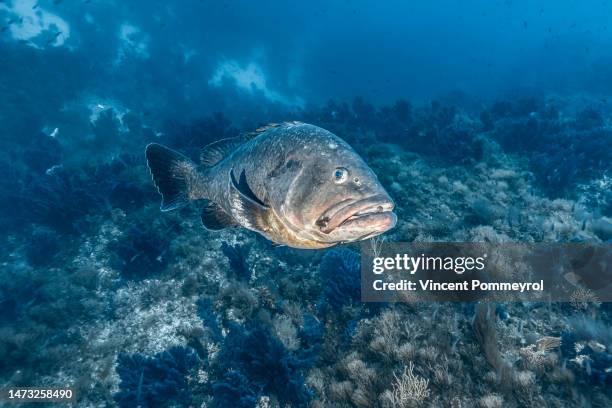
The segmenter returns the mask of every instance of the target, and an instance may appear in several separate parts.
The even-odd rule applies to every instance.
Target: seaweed
[[[210,299],[205,297],[201,297],[197,302],[197,312],[204,325],[205,328],[208,329],[214,341],[219,341],[222,339],[222,335],[219,320],[217,316],[212,303]]]
[[[123,278],[130,280],[144,279],[160,272],[164,269],[167,263],[167,258],[166,254],[169,248],[170,240],[168,232],[144,222],[135,222],[129,226],[120,239],[109,243],[108,248],[111,253],[111,264],[121,271]]]
[[[508,100],[498,100],[492,104],[489,110],[491,117],[496,120],[507,118],[521,117],[526,116],[538,111],[542,104],[538,98],[530,97],[523,97],[514,101]]]
[[[530,164],[540,185],[550,196],[555,197],[566,195],[578,183],[588,181],[601,176],[609,169],[609,164],[612,160],[612,150],[608,148],[612,143],[612,131],[607,129],[595,129],[586,131],[568,131],[547,141],[546,146],[536,149],[532,153]]]
[[[113,108],[109,108],[100,112],[98,117],[90,123],[91,129],[94,137],[93,140],[97,148],[102,150],[113,149],[117,149],[121,144],[120,132],[121,124],[119,119]]]
[[[44,299],[42,288],[42,283],[39,279],[35,279],[34,274],[24,271],[15,271],[8,270],[0,276],[0,308],[2,312],[0,315],[0,323],[12,322],[20,318],[35,304]]]
[[[354,119],[358,124],[370,127],[375,124],[376,118],[375,119],[376,110],[373,105],[360,96],[354,98],[351,107],[354,114]]]
[[[213,383],[212,388],[213,396],[217,407],[221,408],[226,407],[247,408],[251,408],[255,407],[260,396],[261,390],[251,382],[244,374],[239,371],[233,370],[229,370],[220,380]]]
[[[604,126],[605,123],[602,114],[597,110],[592,107],[588,107],[577,114],[575,121],[574,126],[577,130],[588,130]]]
[[[87,173],[88,178],[96,185],[100,195],[103,195],[106,201],[111,208],[119,208],[126,211],[136,210],[143,207],[148,201],[155,201],[156,195],[152,186],[143,183],[143,179],[141,176],[143,169],[139,166],[144,166],[144,157],[125,154],[115,157],[110,161],[96,166],[90,169]]]
[[[44,173],[53,166],[61,164],[64,155],[62,147],[56,139],[47,135],[47,134],[40,132],[33,138],[23,138],[26,143],[21,154],[21,159],[33,173],[42,174]]]
[[[463,120],[463,114],[454,106],[443,105],[437,102],[432,102],[431,107],[420,109],[413,114],[413,119],[406,131],[406,136],[397,142],[408,150],[424,155],[434,162],[446,165],[468,164],[481,159],[483,154],[483,147],[482,142],[477,136],[476,130],[471,123]]]
[[[612,191],[609,190],[602,193],[603,196],[601,206],[601,211],[602,215],[609,217],[612,217]]]
[[[57,233],[49,228],[41,227],[34,227],[30,238],[25,247],[25,257],[29,264],[36,267],[44,266],[50,263],[58,252],[61,250],[61,240]]]
[[[134,354],[120,353],[117,358],[117,364],[116,371],[120,378],[119,391],[114,395],[114,399],[120,407],[134,407],[138,406],[147,407],[167,406],[176,403],[187,406],[192,400],[192,394],[187,376],[198,367],[199,361],[196,353],[192,348],[178,347],[173,347],[151,357],[141,354]]]
[[[393,105],[389,107],[383,107],[379,110],[378,117],[380,121],[380,129],[378,133],[380,140],[391,142],[396,141],[401,141],[407,134],[407,130],[410,126],[413,119],[412,105],[408,102],[402,99],[400,99]]]
[[[501,320],[507,320],[510,316],[505,305],[501,303],[497,303],[495,309],[495,313],[497,317]]]
[[[63,374],[74,379],[100,361],[93,354],[74,364],[65,355],[90,347],[81,333],[130,324],[138,344],[167,344],[177,333],[186,337],[190,348],[181,347],[151,356],[121,353],[116,360],[121,385],[114,402],[120,406],[191,406],[254,407],[266,396],[272,396],[271,406],[319,406],[383,406],[382,394],[403,366],[414,360],[417,374],[430,381],[433,404],[444,405],[507,404],[535,398],[537,392],[570,405],[572,398],[595,403],[610,382],[609,321],[579,323],[570,318],[568,330],[562,334],[559,366],[555,351],[546,350],[546,371],[515,360],[517,348],[562,325],[567,307],[551,305],[551,319],[533,332],[533,325],[524,319],[529,304],[396,305],[380,318],[369,318],[377,306],[360,303],[360,253],[347,248],[313,251],[276,248],[259,235],[250,235],[243,244],[194,230],[171,246],[173,231],[155,207],[158,202],[140,151],[146,140],[162,142],[195,158],[207,143],[240,134],[227,115],[217,114],[184,124],[169,121],[161,133],[158,125],[173,116],[149,101],[122,116],[108,108],[87,128],[87,111],[56,114],[67,101],[52,93],[50,107],[35,106],[31,123],[8,123],[0,154],[2,224],[8,231],[2,242],[8,269],[0,281],[0,354],[6,356],[2,370],[4,380],[25,383],[34,376]],[[284,119],[302,119],[333,131],[350,143],[396,193],[400,212],[414,204],[414,215],[402,217],[394,238],[409,236],[419,239],[473,238],[469,230],[505,231],[503,205],[525,198],[524,212],[533,210],[534,221],[552,211],[576,240],[611,240],[612,195],[593,181],[609,173],[611,135],[608,114],[593,106],[578,113],[535,99],[501,101],[475,115],[464,105],[443,101],[417,107],[404,100],[379,108],[363,97],[350,102],[332,101],[321,107],[297,111],[290,117],[265,105],[266,114],[232,115],[253,123],[274,115]],[[135,304],[161,306],[152,291],[164,294],[172,322],[162,332],[164,339],[145,339],[136,317],[125,318],[125,309]],[[168,268],[169,255],[188,252],[196,245],[222,249],[228,282],[214,282],[219,272],[209,253],[173,260],[171,274]],[[584,203],[584,219],[577,220],[582,209],[568,213],[565,202],[554,203],[536,195],[534,186],[553,198],[582,193],[575,188],[584,183],[595,195]],[[407,230],[433,231],[426,222],[427,205],[443,219],[457,219],[456,227],[425,234],[408,234]],[[114,404],[103,385],[113,381],[113,375],[102,377],[94,392],[83,393],[87,405]],[[107,254],[122,277],[122,296],[112,296],[117,280],[96,279]],[[65,267],[66,256],[78,264],[93,256],[80,285],[67,278],[75,271]],[[540,222],[527,223],[528,216],[513,219],[509,230],[523,229],[515,237],[532,237]],[[429,169],[441,185],[453,190],[453,206],[430,190]],[[488,170],[513,174],[478,191],[478,182]],[[39,131],[51,124],[61,126],[57,139]],[[281,261],[275,263],[251,254],[256,249]],[[489,399],[505,389],[506,382],[520,390]],[[110,240],[100,261],[97,245]],[[9,118],[14,108],[6,101],[0,102]],[[608,303],[595,310],[600,317],[611,309]],[[248,282],[257,266],[256,289]],[[155,282],[125,282],[154,276]],[[176,104],[171,112],[179,112],[187,104]],[[82,114],[84,128],[74,119]],[[472,336],[481,349],[467,341]],[[534,176],[522,178],[528,168]],[[570,385],[572,377],[582,389]],[[99,156],[90,155],[101,145]],[[245,131],[253,127],[240,121]],[[529,199],[521,194],[533,189]],[[564,374],[568,383],[561,388]]]
[[[319,266],[319,273],[323,282],[324,289],[322,302],[320,304],[320,308],[324,310],[329,306],[334,310],[338,311],[345,306],[359,302],[360,298],[361,283],[360,280],[361,266],[359,254],[352,250],[345,248],[333,248],[325,253]]]
[[[245,245],[231,245],[224,242],[221,245],[221,251],[228,259],[233,276],[239,280],[249,280],[251,273],[247,260],[249,250],[249,246]]]
[[[60,169],[50,174],[46,174],[35,178],[25,185],[16,198],[20,206],[24,218],[49,227],[63,233],[77,233],[83,231],[87,224],[86,216],[95,213],[103,213],[107,208],[103,197],[99,195],[95,187],[79,174],[64,169]]]
[[[321,351],[325,329],[324,325],[314,316],[308,313],[304,318],[303,326],[299,334],[301,348],[298,350],[301,360],[308,360],[314,362]]]
[[[518,154],[527,157],[538,184],[546,194],[554,198],[565,196],[579,183],[586,182],[602,175],[609,170],[609,164],[612,159],[612,152],[608,147],[612,141],[612,131],[606,128],[600,113],[592,107],[582,111],[569,126],[559,118],[558,113],[554,107],[533,100],[522,104],[510,104],[500,114],[501,105],[494,105],[489,113],[480,115],[485,127],[494,129],[491,133],[492,137],[500,143],[505,151]]]
[[[227,404],[227,398],[234,396],[253,395],[256,389],[262,395],[274,394],[282,404],[290,403],[301,407],[310,397],[310,392],[305,388],[302,372],[313,364],[311,359],[303,360],[286,349],[280,341],[266,328],[258,322],[248,327],[242,327],[236,324],[231,324],[222,348],[216,360],[220,363],[217,369],[222,379],[213,383],[213,389],[218,389],[216,394]],[[233,378],[234,382],[232,387],[228,387],[225,373],[232,370],[239,371],[241,377]],[[217,401],[218,406],[229,406],[221,405],[222,401]],[[240,393],[236,389],[237,385],[241,387]],[[234,405],[241,400],[233,400]]]

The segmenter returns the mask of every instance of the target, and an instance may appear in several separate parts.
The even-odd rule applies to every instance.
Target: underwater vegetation
[[[128,227],[123,236],[116,241],[109,243],[108,248],[114,259],[111,262],[112,266],[121,271],[122,275],[125,279],[134,279],[150,277],[163,270],[167,263],[166,256],[169,244],[169,229],[163,230],[144,223],[134,223]]]
[[[361,262],[359,254],[353,250],[346,248],[334,248],[325,253],[319,265],[319,273],[322,281],[324,298],[321,303],[322,307],[330,307],[333,309],[338,310],[347,305],[360,302],[360,288],[361,282],[360,278],[361,268]]]
[[[568,363],[577,374],[580,379],[589,383],[600,385],[606,387],[612,386],[612,374],[610,367],[612,364],[612,355],[611,351],[612,339],[612,330],[610,326],[598,321],[585,318],[575,317],[570,321],[571,325],[569,330],[562,332],[560,341],[561,343],[561,356],[568,361]]]
[[[74,407],[325,408],[500,407],[612,407],[612,307],[578,284],[570,302],[422,302],[407,295],[402,303],[361,303],[360,243],[346,243],[324,250],[310,251],[276,246],[251,230],[235,228],[212,232],[201,227],[202,202],[170,213],[160,212],[159,197],[143,154],[148,143],[164,144],[199,164],[204,145],[246,133],[273,122],[300,121],[325,128],[347,141],[363,158],[396,204],[397,225],[379,238],[392,242],[541,242],[612,243],[612,74],[609,2],[496,1],[393,4],[360,7],[359,2],[129,1],[0,0],[0,363],[0,387],[73,387],[77,396]],[[551,280],[565,281],[567,271],[549,270]],[[444,93],[457,86],[470,91]]]
[[[249,248],[244,245],[231,245],[224,242],[221,245],[221,252],[227,257],[231,269],[234,273],[236,278],[239,280],[248,280],[250,277],[250,270],[247,261],[248,252]]]
[[[499,141],[506,150],[528,158],[532,170],[540,187],[548,194],[556,197],[568,192],[582,181],[589,180],[593,175],[604,174],[609,168],[608,164],[612,158],[609,147],[612,140],[612,132],[606,125],[600,112],[590,107],[585,108],[572,119],[562,117],[559,107],[538,103],[532,99],[514,103],[521,106],[513,106],[509,103],[504,108],[493,106],[489,115],[499,120],[492,125],[499,136]]]
[[[189,406],[191,399],[187,376],[198,364],[198,357],[193,349],[178,347],[173,347],[152,357],[145,356],[138,354],[131,355],[123,353],[117,357],[117,372],[120,378],[119,386],[120,390],[114,397],[120,407],[155,407],[171,402]]]
[[[281,404],[291,403],[297,405],[303,404],[307,401],[309,396],[304,384],[303,370],[309,369],[313,362],[313,357],[303,359],[295,352],[290,352],[277,337],[273,336],[268,329],[259,325],[247,328],[231,327],[218,357],[219,364],[215,368],[221,372],[233,372],[239,374],[241,390],[236,388],[236,374],[224,375],[222,381],[213,383],[213,392],[219,406],[230,405],[235,401],[235,395],[256,396],[256,401],[262,395],[275,395]]]
[[[0,222],[7,234],[0,238],[4,271],[0,276],[0,347],[2,384],[73,385],[82,397],[78,406],[331,407],[390,408],[420,406],[467,406],[494,407],[610,405],[611,316],[609,306],[578,292],[574,303],[433,303],[365,304],[360,301],[360,257],[357,243],[315,252],[276,247],[252,232],[235,229],[213,232],[201,228],[199,207],[163,214],[141,153],[148,142],[162,142],[197,160],[200,148],[209,142],[250,130],[219,113],[190,123],[167,123],[159,135],[147,123],[147,115],[118,116],[116,112],[105,111],[87,127],[99,149],[82,142],[78,156],[72,140],[32,130],[31,138],[4,139],[0,159],[3,211]],[[610,112],[581,102],[552,98],[504,100],[476,108],[440,101],[417,106],[403,100],[378,108],[363,98],[295,111],[287,119],[301,119],[336,132],[358,150],[396,202],[399,224],[384,236],[391,241],[598,242],[612,239],[610,181]]]

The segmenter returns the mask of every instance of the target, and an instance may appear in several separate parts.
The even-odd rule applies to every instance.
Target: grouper
[[[394,202],[365,162],[346,142],[329,131],[313,125],[299,122],[287,122],[265,126],[247,134],[214,142],[202,149],[200,165],[182,154],[159,144],[151,143],[146,148],[146,158],[154,183],[162,197],[161,210],[168,211],[180,208],[192,201],[201,201],[203,208],[201,216],[203,226],[210,230],[219,230],[230,227],[243,227],[257,232],[277,244],[298,248],[326,248],[337,244],[362,240],[381,234],[395,226],[397,218],[394,212]]]

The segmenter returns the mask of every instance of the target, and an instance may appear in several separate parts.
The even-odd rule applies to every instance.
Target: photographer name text
[[[395,282],[386,282],[382,280],[373,280],[373,289],[376,291],[415,291],[419,290],[431,292],[436,291],[509,291],[515,292],[540,291],[544,291],[544,281],[534,282],[484,282],[476,279],[457,282],[436,282],[432,280],[422,280],[414,281],[406,279],[402,279]]]

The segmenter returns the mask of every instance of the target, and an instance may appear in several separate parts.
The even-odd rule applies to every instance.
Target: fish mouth
[[[325,234],[329,234],[333,231],[339,228],[348,229],[359,229],[375,231],[385,231],[395,226],[397,218],[393,211],[395,204],[387,195],[380,194],[356,201],[351,199],[342,201],[328,209],[315,223],[321,232]]]

